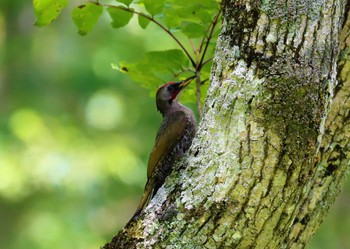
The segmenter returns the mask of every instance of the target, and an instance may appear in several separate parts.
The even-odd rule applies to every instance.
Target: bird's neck
[[[179,101],[173,100],[173,101],[171,104],[167,103],[167,105],[161,106],[164,108],[158,108],[161,113],[163,117],[170,115],[174,112],[179,111],[185,108],[187,108],[178,102]]]

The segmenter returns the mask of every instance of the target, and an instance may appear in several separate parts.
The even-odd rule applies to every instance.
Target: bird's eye
[[[173,86],[171,85],[169,86],[168,87],[168,91],[172,91],[173,90]]]

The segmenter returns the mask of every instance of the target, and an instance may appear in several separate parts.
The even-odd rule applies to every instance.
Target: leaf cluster
[[[184,78],[194,74],[197,74],[197,105],[200,100],[200,90],[201,82],[208,77],[210,68],[206,64],[210,64],[213,55],[215,43],[211,41],[216,39],[218,34],[217,29],[217,25],[220,12],[219,6],[215,0],[156,0],[119,0],[112,3],[99,1],[87,2],[75,7],[71,14],[73,21],[77,27],[79,34],[85,35],[92,31],[101,16],[104,12],[108,13],[111,20],[111,24],[112,28],[120,28],[126,26],[135,15],[138,19],[138,24],[142,29],[146,29],[151,22],[164,31],[165,35],[169,35],[178,45],[180,49],[175,49],[163,51],[153,51],[147,53],[136,62],[121,62],[113,67],[120,71],[127,74],[135,81],[150,89],[155,89],[154,84],[169,81],[173,81],[179,78]],[[34,0],[33,3],[37,20],[35,25],[42,26],[49,24],[60,14],[62,10],[67,4],[67,0]]]

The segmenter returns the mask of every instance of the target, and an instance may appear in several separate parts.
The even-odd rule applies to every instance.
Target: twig
[[[216,25],[218,21],[218,19],[221,13],[221,10],[219,10],[219,11],[215,17],[214,18],[211,25],[210,31],[208,37],[206,34],[207,41],[206,41],[204,50],[201,57],[200,61],[197,65],[196,71],[200,71],[203,65],[203,61],[210,41],[213,35],[214,30]],[[202,41],[204,41],[205,37],[204,37]],[[202,47],[202,44],[201,45]]]
[[[201,117],[202,108],[201,105],[201,90],[200,92],[201,85],[201,81],[199,72],[197,72],[196,75],[197,75],[196,80],[196,101],[198,113],[199,117]]]
[[[203,85],[207,80],[208,82],[209,78],[205,78],[207,79],[201,81],[201,85]]]
[[[198,62],[199,52],[195,47],[191,39],[190,38],[188,39],[191,46],[194,54],[196,57],[196,62]]]
[[[172,73],[174,78],[176,78],[183,73],[188,72],[192,72],[194,71],[188,68],[183,68],[177,73],[172,72],[174,73]]]
[[[219,11],[212,21],[211,25],[209,25],[208,29],[207,29],[205,37],[204,36],[202,40],[198,51],[201,54],[204,43],[205,43],[204,51],[203,52],[200,60],[196,67],[196,72],[197,76],[196,81],[196,104],[197,102],[198,115],[201,116],[202,109],[201,104],[201,90],[200,90],[202,83],[200,77],[200,72],[203,66],[211,60],[211,58],[203,62],[210,41],[213,35],[213,33],[219,17],[221,13],[221,9]],[[209,31],[209,36],[208,34]]]
[[[202,63],[202,67],[213,59],[214,58],[209,58]]]

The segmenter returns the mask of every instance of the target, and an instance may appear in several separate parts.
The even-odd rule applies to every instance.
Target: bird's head
[[[160,87],[159,88],[156,94],[156,100],[157,108],[161,113],[165,113],[168,109],[172,107],[174,102],[177,102],[177,95],[197,76],[192,76],[180,82],[170,82]]]

